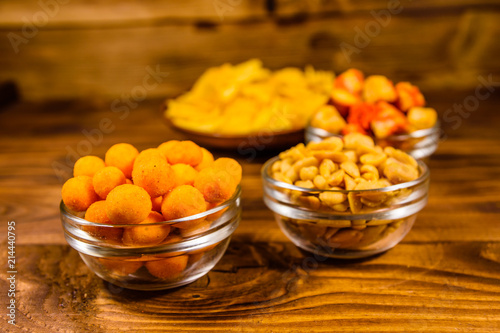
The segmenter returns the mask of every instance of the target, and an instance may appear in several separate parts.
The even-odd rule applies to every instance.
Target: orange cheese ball
[[[163,196],[157,196],[159,197],[152,198],[152,211],[155,211],[161,213],[161,205],[163,200]]]
[[[164,158],[153,157],[149,159],[140,160],[135,166],[132,172],[132,177],[134,184],[144,188],[152,198],[164,195],[174,188],[176,184],[175,174],[170,165],[166,161]]]
[[[136,185],[124,184],[114,188],[108,195],[106,199],[106,212],[111,221],[116,224],[134,224],[139,223],[147,218],[152,209],[152,203],[151,198],[144,188]]]
[[[145,265],[148,270],[150,274],[161,279],[174,279],[180,276],[186,267],[188,260],[189,255],[183,255],[179,256],[173,257],[159,260],[146,261]]]
[[[76,161],[74,166],[73,173],[74,177],[82,175],[92,177],[96,174],[95,173],[105,167],[105,163],[100,157],[94,156],[88,155],[90,156],[85,156],[80,158]]]
[[[202,147],[201,146],[203,156],[202,159],[202,161],[194,168],[198,171],[202,171],[201,170],[210,166],[214,162],[214,158],[212,154],[206,149]]]
[[[203,158],[203,153],[202,149],[198,145],[191,141],[180,141],[169,145],[163,148],[163,150],[169,163],[172,164],[182,163],[190,165],[194,167],[201,163]]]
[[[120,244],[123,232],[123,228],[113,227],[83,226],[83,230],[87,232],[94,237],[104,240],[112,241]],[[106,203],[103,199],[103,201],[98,201],[92,204],[87,210],[85,214],[85,220],[92,222],[104,224],[113,224],[107,215],[106,210]]]
[[[162,204],[161,210],[164,217],[167,221],[186,217],[201,213],[206,210],[206,204],[202,194],[195,188],[189,185],[182,185],[177,187],[164,197]],[[174,224],[174,226],[178,228],[190,228],[198,224],[203,218],[194,220]]]
[[[122,241],[125,245],[136,246],[150,246],[160,244],[168,235],[171,229],[170,225],[149,225],[147,224],[158,223],[164,221],[163,217],[160,213],[152,211],[144,221],[140,222],[141,226],[128,227],[124,229]]]
[[[179,228],[180,234],[183,237],[190,237],[204,232],[210,229],[211,223],[207,221],[204,219],[196,219],[196,220],[177,223],[173,225],[178,228]]]
[[[95,192],[99,195],[100,198],[105,199],[111,190],[118,186],[126,183],[126,178],[122,171],[116,167],[110,166],[105,167],[97,172],[96,173],[93,178],[93,184]]]
[[[240,164],[235,160],[231,158],[222,157],[214,161],[213,166],[219,169],[225,170],[230,174],[234,181],[237,186],[241,181],[242,177],[242,168]]]
[[[141,164],[146,161],[154,159],[162,159],[166,160],[165,156],[161,153],[159,149],[155,148],[149,148],[140,152],[138,156],[136,158],[133,165],[133,168],[136,168],[137,165]]]
[[[217,211],[208,215],[207,214],[206,220],[209,221],[214,221],[219,218],[227,211],[229,207],[224,207],[226,208],[220,209]],[[220,203],[207,203],[207,211],[218,206],[219,206]]]
[[[135,159],[139,153],[137,149],[133,145],[125,143],[118,143],[109,148],[105,155],[105,162],[107,166],[114,166],[120,169],[124,174],[126,178],[130,178],[132,173],[133,165]]]
[[[203,195],[205,199],[208,203],[221,203],[229,199],[235,191],[237,184],[228,171],[211,166],[200,171],[195,180],[194,185]]]
[[[179,164],[172,165],[172,170],[173,170],[175,174],[176,186],[185,185],[193,185],[195,179],[198,173],[192,166],[185,164],[181,163],[177,163]]]
[[[79,176],[68,179],[63,185],[61,193],[64,204],[70,209],[74,211],[85,211],[93,203],[99,199],[99,196],[95,193],[92,182],[92,178],[88,176]]]
[[[105,258],[99,258],[99,262],[108,270],[119,276],[126,276],[134,273],[143,266],[143,261],[132,261],[119,259]]]
[[[181,141],[178,140],[172,140],[164,142],[157,147],[157,148],[164,157],[167,158],[167,154],[168,155],[171,148],[172,147],[176,145]]]

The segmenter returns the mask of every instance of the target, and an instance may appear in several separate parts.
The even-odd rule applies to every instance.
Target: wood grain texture
[[[89,5],[83,1],[72,1],[60,6],[58,13],[31,31],[25,22],[35,22],[41,10],[38,1],[5,1],[0,4],[0,67],[0,80],[15,80],[19,86],[23,97],[28,100],[61,99],[98,97],[121,98],[132,93],[133,89],[140,89],[149,67],[169,74],[153,89],[147,90],[147,97],[174,96],[188,89],[207,67],[220,65],[227,62],[238,63],[253,57],[261,58],[267,67],[274,69],[290,66],[302,67],[307,64],[338,73],[350,67],[359,68],[369,74],[383,73],[395,81],[408,80],[426,89],[473,89],[479,75],[500,75],[500,68],[494,55],[500,53],[500,44],[496,42],[500,34],[500,6],[497,1],[414,1],[400,1],[402,11],[389,17],[386,24],[379,24],[373,13],[387,10],[388,1],[235,1],[223,15],[217,14],[213,4],[218,1],[228,4],[228,0],[171,2],[154,2],[112,1]],[[349,52],[340,46],[349,44],[355,51]]]
[[[258,331],[262,332],[349,331],[375,332],[388,331],[422,332],[437,331],[498,332],[500,328],[500,163],[500,134],[496,126],[500,121],[498,93],[487,99],[456,128],[452,122],[441,120],[446,137],[430,160],[431,182],[428,204],[419,215],[414,227],[401,243],[386,253],[369,259],[350,262],[322,259],[298,250],[282,233],[262,201],[260,170],[262,163],[277,152],[264,152],[254,159],[233,152],[215,151],[216,156],[233,156],[243,164],[243,217],[225,255],[210,273],[188,286],[162,292],[136,292],[109,285],[91,273],[75,251],[64,240],[58,209],[61,181],[70,176],[69,171],[75,156],[70,155],[90,140],[83,133],[98,129],[100,120],[108,117],[116,127],[90,146],[91,154],[102,156],[107,148],[117,142],[129,142],[142,149],[154,146],[168,139],[184,138],[160,122],[159,106],[162,99],[149,99],[140,103],[124,118],[111,110],[112,100],[96,99],[18,103],[0,111],[0,220],[16,220],[18,270],[17,281],[17,327],[13,328],[3,320],[0,325],[4,332],[157,332],[228,331],[235,332]],[[442,114],[455,103],[460,103],[474,91],[445,91],[427,92],[428,102]],[[0,304],[7,304],[7,275],[3,268],[0,272]],[[4,229],[0,234],[0,246],[7,247]],[[2,250],[0,257],[0,267],[5,267],[6,255]]]

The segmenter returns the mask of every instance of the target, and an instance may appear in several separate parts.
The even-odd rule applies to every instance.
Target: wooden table
[[[1,330],[8,332],[114,332],[122,330],[135,332],[178,331],[253,331],[276,332],[339,331],[455,331],[494,332],[500,330],[500,148],[498,97],[497,93],[480,102],[477,110],[450,120],[442,119],[445,137],[430,160],[431,182],[429,201],[411,231],[399,245],[379,256],[354,262],[310,260],[311,256],[300,251],[283,235],[263,202],[259,171],[263,162],[275,153],[261,154],[252,161],[234,153],[215,151],[216,156],[228,155],[237,158],[243,165],[243,217],[225,255],[212,271],[192,284],[172,290],[155,292],[129,291],[107,284],[90,272],[74,250],[68,246],[63,236],[58,208],[62,181],[68,177],[72,151],[102,156],[108,147],[117,142],[130,142],[142,150],[170,139],[183,137],[165,126],[159,118],[159,99],[142,101],[125,116],[112,112],[112,101],[96,99],[43,102],[21,102],[0,111],[0,171],[1,269],[0,274],[2,314]],[[3,319],[9,301],[6,259],[7,221],[16,221],[16,328]],[[454,103],[462,104],[473,91],[458,92],[442,91],[428,95],[428,101],[443,115]],[[95,131],[103,118],[108,118],[114,130],[99,136]],[[84,130],[95,134],[91,140],[83,134]]]

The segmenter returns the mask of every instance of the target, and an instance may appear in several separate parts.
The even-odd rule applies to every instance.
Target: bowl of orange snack
[[[240,201],[242,168],[236,160],[224,157],[215,159],[209,151],[190,141],[171,140],[160,145],[140,152],[132,145],[125,143],[116,144],[108,149],[104,159],[97,156],[85,156],[76,161],[73,171],[74,176],[66,181],[62,187],[61,216],[65,237],[70,246],[77,250],[85,263],[99,277],[118,286],[139,290],[154,290],[167,289],[191,283],[209,272],[220,259],[228,246],[231,236],[239,224],[241,211]]]
[[[377,146],[371,137],[356,133],[350,133],[342,138],[332,137],[319,142],[312,142],[295,146],[266,162],[262,169],[264,193],[264,202],[274,214],[275,218],[284,234],[298,247],[314,254],[332,258],[349,259],[368,257],[386,251],[400,242],[411,229],[417,217],[417,213],[424,208],[427,202],[429,181],[429,171],[425,163],[395,148]]]
[[[306,131],[306,142],[313,141],[320,141],[328,137],[345,135],[349,133],[359,133],[371,136],[377,144],[383,147],[390,146],[404,151],[419,159],[427,158],[434,153],[437,148],[440,134],[437,112],[432,108],[425,106],[426,102],[418,87],[408,82],[400,82],[394,85],[387,77],[380,75],[365,76],[361,71],[354,69],[349,69],[335,78],[329,103],[316,110],[312,116]]]
[[[268,148],[287,147],[303,141],[304,130],[311,115],[317,108],[326,103],[330,97],[334,75],[327,71],[318,71],[309,66],[304,69],[289,67],[273,71],[264,67],[260,59],[251,59],[238,65],[225,64],[207,69],[197,80],[191,89],[178,97],[169,99],[163,103],[162,108],[166,122],[175,129],[186,134],[195,141],[208,146],[243,150],[250,147],[261,149]]]

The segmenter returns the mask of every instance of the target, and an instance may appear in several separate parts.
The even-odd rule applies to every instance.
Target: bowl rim
[[[170,225],[183,222],[195,220],[206,217],[210,215],[218,212],[228,207],[237,201],[241,196],[241,185],[238,185],[235,192],[233,193],[232,197],[221,204],[204,212],[182,218],[171,220],[153,223],[143,224],[138,223],[136,224],[112,224],[100,223],[88,221],[83,218],[74,215],[64,203],[62,199],[60,202],[60,213],[66,217],[79,225],[84,226],[90,226],[112,228],[119,228],[128,227],[128,228],[140,226],[153,226]]]
[[[421,160],[416,160],[421,171],[420,177],[412,181],[375,189],[353,190],[331,190],[313,189],[301,187],[283,182],[272,178],[268,171],[274,162],[279,161],[279,156],[275,156],[264,163],[261,170],[261,174],[264,181],[271,184],[276,187],[283,189],[292,190],[313,194],[322,193],[353,193],[388,192],[412,187],[424,183],[429,179],[430,171],[427,165]]]
[[[372,135],[368,135],[377,141],[383,140],[392,141],[401,141],[413,139],[418,139],[426,137],[432,135],[436,134],[440,134],[440,122],[438,119],[432,128],[422,129],[406,134],[399,134],[391,135],[385,138],[377,138]],[[306,127],[305,131],[323,137],[339,137],[343,139],[344,135],[339,133],[340,134],[333,133],[321,128],[317,127],[311,125],[311,121],[309,121]]]

